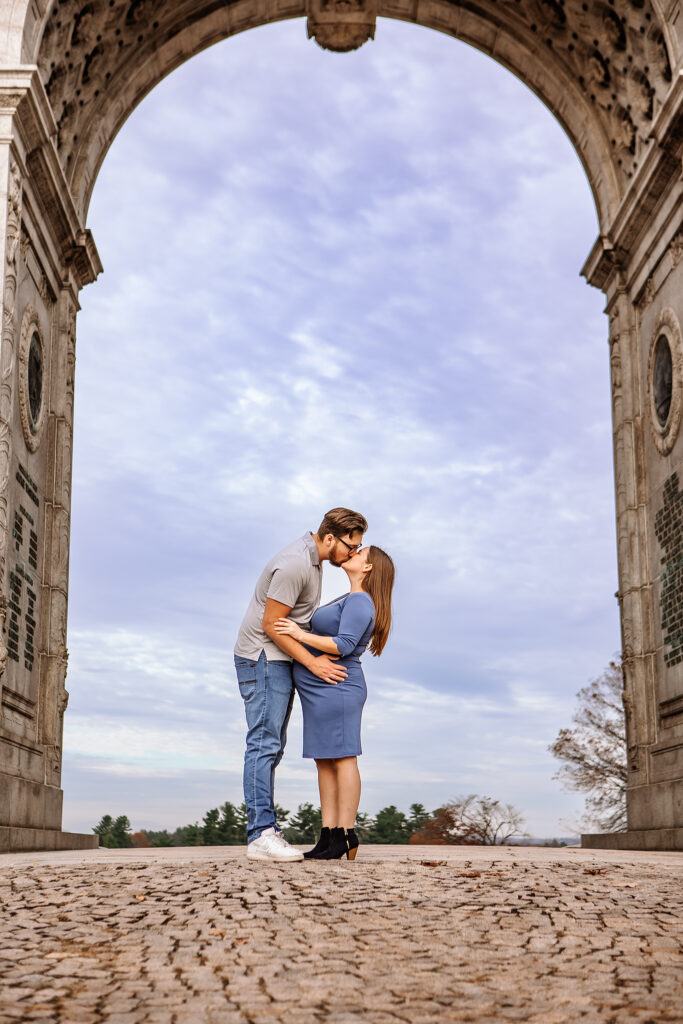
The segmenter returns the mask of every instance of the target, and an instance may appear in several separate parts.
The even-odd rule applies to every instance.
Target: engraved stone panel
[[[8,602],[6,628],[7,665],[3,679],[2,698],[2,725],[27,736],[35,735],[36,711],[39,698],[38,663],[39,622],[40,616],[40,571],[42,522],[41,517],[41,502],[36,483],[22,463],[15,459],[14,466],[11,511],[12,532],[7,551],[8,581]]]
[[[660,599],[661,623],[664,644],[667,649],[664,654],[664,662],[669,667],[683,662],[683,493],[680,489],[678,473],[673,473],[664,486],[663,503],[655,518],[655,532],[662,550],[660,562],[662,567]]]
[[[16,278],[16,355],[13,377],[12,441],[7,485],[8,533],[5,551],[5,583],[7,603],[3,641],[7,654],[0,701],[0,728],[12,736],[21,737],[25,744],[39,743],[40,671],[40,635],[45,517],[45,484],[48,477],[47,446],[42,444],[47,419],[51,306],[48,290],[42,296],[40,289],[41,274],[39,252],[32,246],[24,228],[15,255]]]
[[[656,715],[659,729],[664,728],[670,733],[683,727],[683,494],[681,488],[681,474],[674,472],[667,478],[663,487],[655,497],[658,507],[653,519],[654,542],[656,546],[658,574],[654,582],[654,608],[657,620],[656,661]]]

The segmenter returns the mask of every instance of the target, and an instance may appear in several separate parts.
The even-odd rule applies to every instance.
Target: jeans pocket
[[[240,694],[242,698],[246,703],[256,692],[257,684],[256,679],[244,681],[245,682],[240,681],[238,682]]]
[[[292,665],[289,661],[268,661],[266,668],[266,679],[268,689],[274,693],[281,695],[289,695],[293,689]]]
[[[256,669],[256,662],[236,656],[234,660],[237,679],[240,684],[245,683],[256,683],[257,676]]]

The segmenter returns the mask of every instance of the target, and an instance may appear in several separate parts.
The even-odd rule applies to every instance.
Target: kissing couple
[[[376,657],[384,649],[390,630],[394,565],[388,554],[374,545],[360,546],[368,525],[363,515],[345,508],[334,508],[325,514],[316,534],[309,531],[276,554],[260,574],[235,644],[235,668],[246,715],[247,733],[243,780],[247,817],[248,859],[271,861],[354,859],[360,843],[354,829],[361,787],[357,758],[361,753],[361,718],[367,690],[360,659],[367,646]],[[322,816],[322,831],[314,849],[303,853],[286,842],[276,822],[273,775],[283,756],[295,691],[300,697],[303,715],[303,757],[316,760]],[[349,592],[321,607],[322,562],[344,568],[349,580]]]

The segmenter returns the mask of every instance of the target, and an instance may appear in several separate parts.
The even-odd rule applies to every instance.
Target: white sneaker
[[[303,853],[288,844],[282,835],[273,826],[263,832],[259,837],[248,844],[247,853],[248,859],[271,861],[285,861],[290,862],[303,860]]]

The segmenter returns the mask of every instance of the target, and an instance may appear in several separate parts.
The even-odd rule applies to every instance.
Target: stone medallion
[[[676,315],[669,307],[659,313],[651,338],[648,365],[648,388],[650,408],[650,421],[655,444],[661,455],[669,455],[678,437],[683,407],[683,349],[680,329]]]
[[[25,310],[22,322],[19,350],[19,397],[21,421],[26,444],[32,453],[39,448],[45,421],[46,398],[45,393],[45,351],[41,328],[37,312],[30,306]]]

